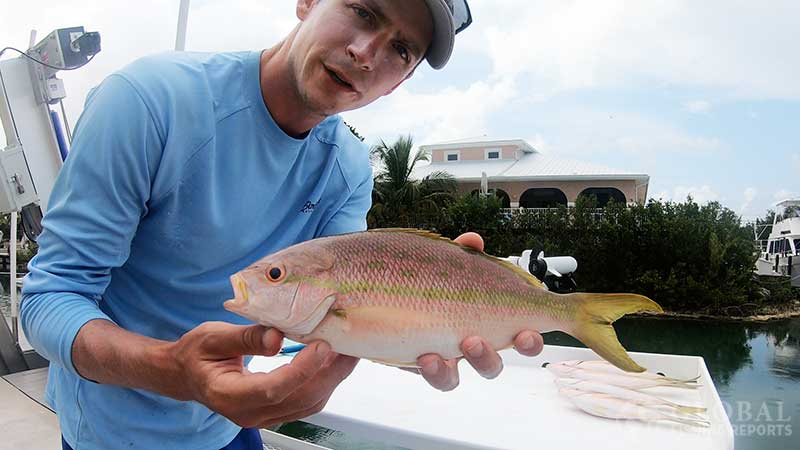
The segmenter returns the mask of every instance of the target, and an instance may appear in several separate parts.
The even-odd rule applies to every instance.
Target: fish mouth
[[[230,281],[234,292],[234,298],[229,300],[225,301],[223,305],[226,310],[236,313],[244,311],[249,303],[249,295],[247,285],[244,279],[239,274],[235,274],[230,277]]]

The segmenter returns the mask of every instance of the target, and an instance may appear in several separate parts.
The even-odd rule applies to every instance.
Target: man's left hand
[[[498,353],[482,338],[478,336],[469,336],[460,343],[463,356],[480,375],[488,379],[492,379],[498,376],[503,368],[502,360]],[[419,357],[416,362],[421,368],[417,370],[433,387],[442,391],[448,391],[456,388],[459,383],[458,363],[461,358],[446,360],[436,354],[427,354]],[[514,348],[521,354],[528,356],[536,356],[543,350],[543,338],[537,331],[528,330],[518,333],[513,342]],[[465,233],[455,239],[455,242],[483,251],[484,246],[482,237],[475,233]]]

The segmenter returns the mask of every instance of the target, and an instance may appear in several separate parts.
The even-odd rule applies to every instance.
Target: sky
[[[650,175],[649,197],[682,202],[689,194],[698,202],[718,201],[748,219],[762,216],[779,200],[800,195],[800,59],[798,55],[800,4],[797,0],[711,0],[702,2],[686,0],[470,0],[474,24],[457,37],[455,53],[445,70],[435,71],[425,64],[394,93],[362,109],[341,114],[371,145],[411,133],[417,145],[469,138],[524,139],[542,153]],[[74,126],[88,91],[109,74],[137,58],[174,48],[179,0],[40,0],[34,1],[0,0],[0,47],[27,48],[32,28],[41,38],[54,29],[79,25],[101,34],[103,50],[86,66],[73,72],[59,72],[69,96],[64,100],[69,122]],[[272,47],[296,25],[295,2],[271,0],[193,0],[190,6],[186,50],[203,52],[253,50]]]

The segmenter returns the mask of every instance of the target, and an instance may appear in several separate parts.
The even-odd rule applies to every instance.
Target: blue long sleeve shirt
[[[112,449],[219,449],[239,432],[239,427],[199,403],[178,401],[146,391],[94,383],[79,376],[72,362],[71,347],[80,327],[94,319],[109,319],[126,330],[171,342],[206,320],[245,324],[246,320],[223,310],[223,301],[233,297],[229,276],[260,258],[288,246],[315,237],[364,230],[371,201],[372,173],[366,149],[336,115],[325,120],[302,139],[291,138],[278,127],[264,104],[259,77],[260,51],[216,54],[169,53],[143,58],[111,75],[90,93],[75,131],[72,147],[52,192],[39,239],[39,250],[24,281],[21,315],[23,329],[33,346],[51,362],[46,396],[58,414],[63,435],[75,450]]]

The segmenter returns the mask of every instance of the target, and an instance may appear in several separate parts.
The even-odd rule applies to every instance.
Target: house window
[[[452,152],[447,152],[445,155],[445,160],[449,162],[453,162],[461,160],[460,159],[460,152],[456,151],[450,151]]]
[[[485,158],[486,160],[499,159],[501,154],[500,148],[488,148],[486,149],[485,150]]]

